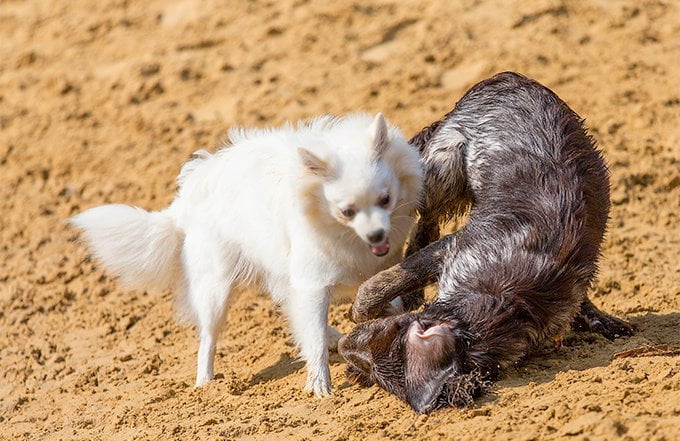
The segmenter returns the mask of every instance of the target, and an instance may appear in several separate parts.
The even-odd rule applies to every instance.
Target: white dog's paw
[[[327,332],[326,336],[328,349],[331,351],[337,351],[338,345],[339,340],[343,337],[343,334],[338,331],[334,328],[330,326],[327,326]]]
[[[320,370],[322,371],[317,373],[311,372],[308,373],[306,385],[304,389],[305,392],[312,393],[312,391],[317,398],[322,398],[331,394],[331,385],[329,368],[326,367]]]
[[[385,308],[382,315],[390,316],[397,315],[401,314],[405,312],[405,307],[402,299],[398,296],[391,301]]]
[[[205,372],[207,373],[198,373],[196,379],[195,388],[199,388],[204,386],[208,384],[213,378],[213,374],[211,373]]]

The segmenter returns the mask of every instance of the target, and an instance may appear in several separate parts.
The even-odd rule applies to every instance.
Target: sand
[[[672,349],[680,345],[680,6],[672,1],[513,1],[495,0],[358,2],[264,1],[181,1],[71,0],[67,2],[0,0],[0,439],[313,439],[317,441],[379,439],[591,439],[669,440],[680,438],[680,357]],[[364,388],[346,383],[342,358],[332,354],[333,396],[320,401],[301,392],[305,374],[284,320],[268,298],[249,291],[236,301],[217,350],[216,380],[202,390],[193,389],[196,343],[195,330],[176,321],[171,293],[125,291],[91,259],[64,222],[69,216],[102,203],[123,202],[157,210],[171,202],[180,165],[198,148],[212,148],[232,125],[265,126],[328,112],[381,111],[410,135],[448,111],[467,88],[479,80],[506,69],[522,72],[552,88],[585,118],[611,166],[613,208],[599,279],[590,295],[598,306],[639,326],[638,335],[611,342],[592,334],[568,334],[562,351],[545,350],[506,372],[491,393],[466,410],[450,409],[422,417],[378,388]],[[352,327],[344,316],[348,304],[333,307],[330,322],[345,332]],[[671,349],[635,353],[616,359],[615,353],[662,343]]]

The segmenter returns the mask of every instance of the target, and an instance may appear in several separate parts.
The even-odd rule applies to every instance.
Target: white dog
[[[178,293],[184,310],[198,327],[200,339],[195,386],[202,386],[212,379],[216,340],[225,319],[230,293],[238,287],[256,284],[270,292],[275,301],[281,304],[290,321],[293,335],[307,364],[307,389],[320,396],[331,393],[328,348],[336,345],[341,335],[326,323],[330,298],[353,294],[360,282],[400,261],[403,245],[410,231],[423,178],[418,153],[395,127],[389,126],[381,115],[355,114],[340,118],[325,116],[298,125],[266,130],[237,130],[230,133],[231,145],[213,154],[200,150],[180,171],[178,195],[168,208],[156,213],[125,205],[106,205],[91,209],[73,218],[72,223],[81,230],[95,256],[128,286],[144,289],[172,288]]]

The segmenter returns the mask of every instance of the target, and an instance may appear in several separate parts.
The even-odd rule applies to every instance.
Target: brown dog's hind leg
[[[582,302],[580,310],[575,317],[571,328],[576,331],[597,333],[605,337],[610,340],[623,336],[632,336],[635,332],[633,325],[610,315],[600,310],[586,297]]]
[[[408,294],[418,290],[422,290],[427,285],[435,282],[440,273],[443,253],[447,251],[454,238],[451,235],[433,243],[425,248],[413,254],[402,262],[375,275],[360,286],[358,294],[350,312],[350,319],[356,323],[360,323],[368,320],[377,317],[389,302],[398,296]]]

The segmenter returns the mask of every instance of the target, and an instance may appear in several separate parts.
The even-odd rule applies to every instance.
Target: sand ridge
[[[652,351],[641,356],[617,358],[614,354],[648,345],[680,345],[680,63],[680,5],[670,1],[579,2],[542,0],[379,1],[367,6],[360,2],[151,0],[147,2],[74,0],[67,2],[3,0],[0,9],[0,439],[303,439],[328,440],[379,439],[674,439],[680,431],[680,358]],[[344,379],[342,358],[331,355],[334,396],[319,401],[301,392],[305,374],[284,320],[268,298],[248,291],[236,301],[217,349],[216,380],[203,390],[192,389],[197,343],[193,330],[176,322],[171,293],[126,292],[91,260],[64,222],[71,215],[101,203],[122,202],[157,210],[172,201],[178,169],[194,149],[213,147],[232,125],[265,126],[328,112],[381,111],[409,136],[447,112],[467,88],[479,80],[503,70],[519,71],[552,88],[584,118],[604,151],[612,173],[612,213],[599,278],[590,295],[598,306],[632,321],[641,331],[634,337],[611,342],[590,334],[568,334],[562,352],[545,351],[507,371],[496,388],[472,408],[417,416],[401,402],[378,389],[349,385]],[[350,329],[345,305],[332,308],[330,322],[345,332]]]

